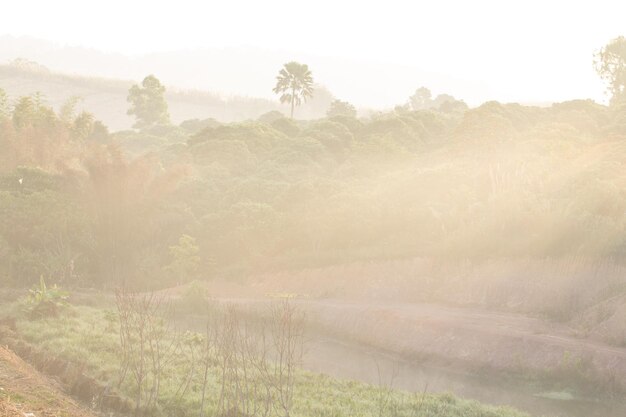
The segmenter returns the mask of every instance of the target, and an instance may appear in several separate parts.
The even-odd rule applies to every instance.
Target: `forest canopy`
[[[400,109],[363,118],[341,113],[313,121],[290,120],[279,114],[257,121],[229,124],[196,121],[157,130],[112,134],[89,114],[62,117],[46,106],[43,97],[33,96],[20,98],[0,122],[0,249],[2,281],[26,286],[44,276],[67,285],[102,286],[128,282],[155,287],[196,278],[201,270],[204,278],[257,271],[320,266],[344,262],[423,257],[479,260],[510,257],[609,256],[622,260],[626,246],[626,198],[621,191],[626,170],[626,114],[623,107],[607,107],[588,101],[565,102],[542,108],[492,102],[461,112]]]
[[[79,98],[72,98],[56,112],[39,93],[10,100],[0,89],[0,281],[14,285],[31,285],[42,277],[70,286],[110,287],[124,284],[154,288],[192,280],[356,262],[421,258],[481,262],[491,259],[534,258],[578,256],[626,261],[626,155],[626,107],[623,102],[623,38],[616,38],[596,55],[596,67],[613,94],[609,107],[585,99],[538,107],[488,102],[473,109],[446,93],[433,97],[428,87],[419,88],[394,110],[360,115],[351,103],[336,99],[329,100],[325,118],[301,121],[272,110],[253,120],[226,124],[213,119],[190,119],[176,126],[170,123],[164,86],[152,75],[128,91],[129,113],[137,116],[137,129],[112,133],[90,113],[75,111]],[[313,94],[331,95],[314,86],[310,68],[292,61],[280,69],[275,90],[293,109]]]

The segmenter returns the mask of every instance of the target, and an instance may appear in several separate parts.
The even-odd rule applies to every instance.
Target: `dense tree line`
[[[489,102],[472,109],[447,95],[433,100],[427,88],[418,89],[405,106],[359,118],[353,106],[338,99],[329,105],[327,118],[309,121],[296,120],[274,111],[248,122],[224,124],[212,119],[187,121],[178,126],[169,125],[161,84],[149,77],[130,91],[129,100],[141,130],[111,133],[89,113],[75,113],[75,99],[55,113],[38,94],[10,101],[0,91],[0,281],[14,285],[30,285],[43,276],[51,282],[84,286],[113,286],[123,283],[156,287],[196,279],[281,269],[323,266],[335,263],[419,257],[476,260],[513,257],[556,257],[574,254],[623,260],[626,256],[626,106],[621,99],[620,62],[610,48],[609,82],[615,98],[608,107],[589,101],[571,101],[542,108]],[[308,68],[293,68],[304,77],[306,88],[280,91],[296,106],[295,94],[308,95],[311,81]],[[290,85],[287,65],[278,77]]]
[[[626,235],[626,196],[622,194],[626,159],[626,114],[621,106],[605,107],[589,101],[568,102],[542,108],[492,102],[468,111],[401,110],[378,114],[366,119],[343,115],[307,122],[292,120],[277,114],[239,124],[193,121],[165,129],[112,135],[85,114],[63,119],[35,97],[21,98],[1,123],[0,224],[0,271],[4,283],[29,284],[44,276],[53,282],[90,286],[115,285],[124,281],[159,286],[191,279],[275,269],[320,266],[331,263],[409,257],[451,257],[475,259],[494,257],[557,256],[574,253],[622,258]],[[159,138],[145,153],[137,143]]]

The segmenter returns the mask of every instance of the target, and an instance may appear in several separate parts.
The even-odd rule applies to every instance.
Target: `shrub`
[[[68,306],[67,300],[69,296],[69,293],[59,288],[56,284],[49,288],[46,285],[44,278],[42,276],[38,285],[29,290],[29,294],[25,300],[26,311],[33,317],[39,318],[44,317],[56,316],[59,314],[60,310]]]
[[[186,313],[205,313],[209,306],[209,295],[205,286],[197,280],[191,281],[191,283],[181,296],[177,310]]]

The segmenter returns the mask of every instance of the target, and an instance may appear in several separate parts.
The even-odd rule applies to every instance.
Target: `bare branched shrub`
[[[296,369],[301,366],[304,352],[304,314],[286,298],[280,304],[273,307],[270,324],[270,336],[273,348],[276,356],[274,366],[274,382],[277,395],[277,403],[284,416],[289,417],[293,402]]]
[[[191,332],[185,332],[180,340],[179,347],[180,351],[179,353],[181,357],[186,359],[187,364],[186,365],[187,370],[178,387],[174,396],[177,401],[181,400],[187,392],[194,377],[198,361],[201,360],[202,350],[203,341],[201,335]]]
[[[146,294],[138,294],[129,292],[125,290],[116,290],[116,303],[119,316],[120,327],[121,365],[118,385],[121,385],[130,373],[133,380],[135,391],[135,412],[138,416],[141,409],[150,409],[156,407],[158,403],[164,369],[172,362],[179,353],[181,348],[181,336],[170,329],[168,320],[169,310],[165,304],[163,298],[152,293]]]
[[[276,414],[288,416],[292,407],[296,368],[302,363],[304,316],[289,302],[285,302],[272,308],[265,320],[260,320],[249,314],[245,314],[230,305],[216,311],[208,320],[202,357],[204,372],[202,383],[201,417],[205,415],[205,402],[208,377],[212,364],[220,382],[219,395],[216,412],[218,416],[244,416],[265,417]]]
[[[270,376],[270,368],[268,358],[268,345],[264,328],[256,328],[233,307],[226,307],[223,313],[222,325],[218,332],[216,355],[221,383],[220,397],[218,403],[219,415],[230,415],[267,417],[271,412],[274,405],[275,392]]]
[[[167,377],[167,385],[173,389],[172,403],[162,404],[170,406],[183,400],[190,389],[199,389],[201,393],[199,416],[203,417],[210,413],[207,398],[211,375],[217,376],[219,383],[217,396],[210,402],[214,404],[212,411],[217,416],[267,417],[274,415],[289,417],[292,408],[297,368],[301,365],[304,347],[304,316],[289,300],[273,305],[266,315],[251,314],[233,306],[212,309],[208,314],[205,335],[190,332],[180,333],[170,327],[168,308],[163,298],[153,294],[137,294],[118,289],[116,296],[120,327],[121,364],[119,372],[119,386],[130,378],[135,394],[135,415],[159,408],[162,382]],[[183,372],[176,372],[179,379],[175,381],[168,371],[174,366]]]

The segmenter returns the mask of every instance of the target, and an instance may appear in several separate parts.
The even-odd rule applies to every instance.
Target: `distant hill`
[[[128,80],[139,80],[149,74],[154,74],[167,86],[216,92],[228,97],[256,97],[274,101],[275,97],[272,90],[277,73],[284,63],[294,60],[307,63],[311,69],[316,82],[328,88],[337,98],[350,102],[360,109],[390,109],[405,102],[419,86],[427,86],[435,95],[445,93],[461,99],[470,105],[475,105],[498,98],[489,92],[489,86],[482,82],[391,62],[386,62],[375,56],[360,60],[346,57],[321,56],[306,52],[268,49],[249,46],[214,47],[161,51],[130,55],[74,45],[68,45],[31,37],[18,37],[0,34],[0,64],[7,64],[20,57],[35,61],[48,67],[53,71],[60,73]],[[301,113],[298,118],[310,118]]]
[[[18,59],[7,65],[0,65],[0,87],[12,98],[40,92],[48,103],[57,109],[67,100],[75,95],[82,98],[80,108],[93,113],[112,130],[121,130],[130,128],[134,122],[132,117],[127,115],[128,104],[126,100],[128,90],[136,81],[79,76],[53,72],[44,66],[24,58]],[[169,87],[166,94],[172,122],[177,124],[188,119],[200,119],[213,118],[225,122],[255,119],[260,115],[271,110],[279,110],[287,114],[288,108],[275,101],[260,98],[242,97],[223,97],[215,93],[203,91],[183,90]],[[331,97],[324,88],[317,98],[299,110],[299,118],[313,118],[323,116]]]

